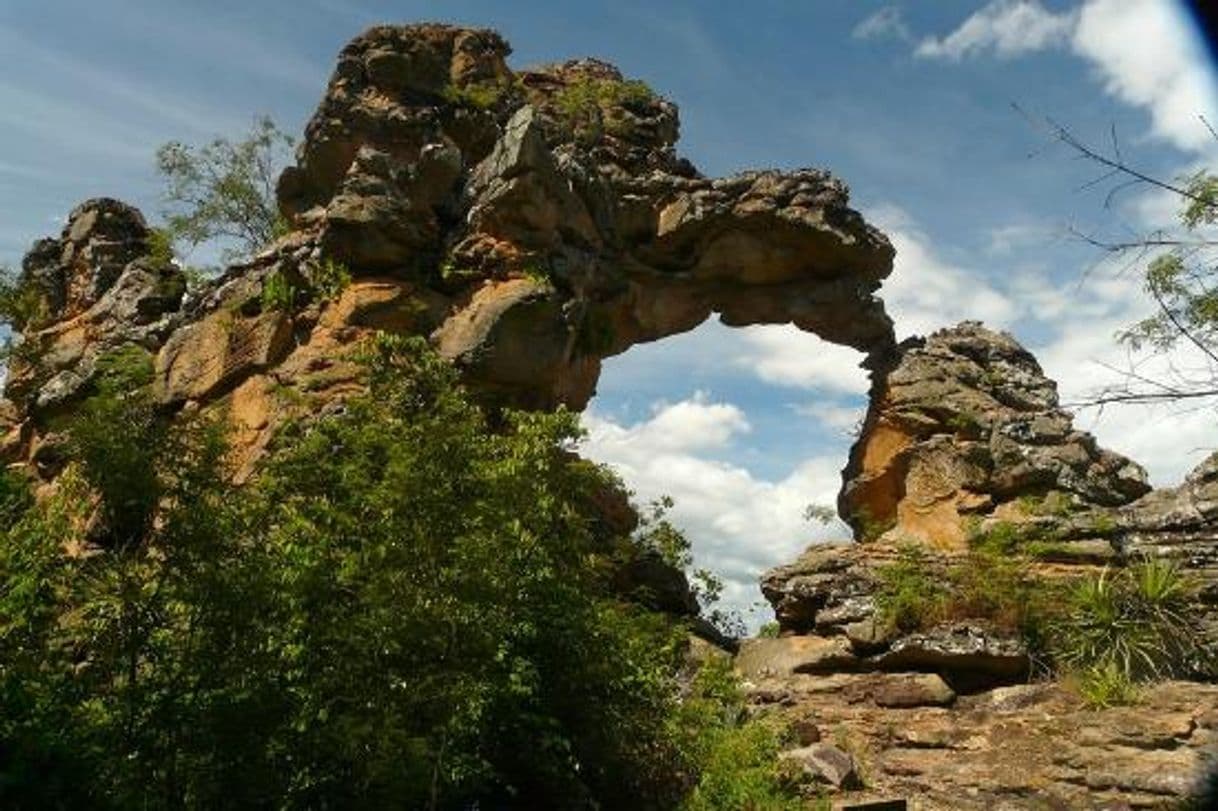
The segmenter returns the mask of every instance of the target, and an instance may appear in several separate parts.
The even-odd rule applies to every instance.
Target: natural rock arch
[[[271,394],[289,387],[308,394],[315,411],[358,385],[344,349],[375,328],[428,336],[442,355],[461,367],[470,386],[492,403],[534,408],[583,408],[594,391],[602,359],[639,343],[692,329],[716,312],[725,324],[791,323],[833,342],[875,354],[893,345],[892,325],[875,293],[892,268],[893,249],[886,238],[849,207],[847,187],[822,170],[754,171],[715,181],[675,154],[677,107],[603,62],[585,59],[515,73],[505,64],[510,48],[495,32],[436,25],[373,28],[344,47],[322,102],[308,125],[296,161],[281,177],[277,196],[292,233],[194,296],[176,296],[133,335],[127,307],[116,307],[105,293],[150,261],[144,249],[99,273],[86,257],[107,255],[107,238],[89,225],[113,201],[90,201],[75,212],[61,238],[40,244],[37,272],[93,291],[69,307],[49,298],[49,322],[32,336],[45,351],[36,367],[14,369],[6,454],[25,458],[51,440],[41,416],[86,392],[97,356],[122,343],[135,342],[155,356],[157,382],[166,407],[231,404],[244,443],[254,458],[286,410]],[[329,262],[344,265],[354,279],[338,298],[286,310],[263,307],[262,288],[274,276],[305,290]],[[131,245],[146,246],[147,229],[137,211],[125,209]],[[83,321],[91,325],[86,340],[74,328]]]

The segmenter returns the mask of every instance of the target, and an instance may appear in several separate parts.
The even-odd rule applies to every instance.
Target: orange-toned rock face
[[[1028,509],[1015,509],[1048,499],[1066,510],[1125,505],[1150,490],[1142,467],[1119,455],[1099,448],[1090,435],[1073,429],[1070,415],[1059,407],[1054,383],[1045,378],[1034,358],[1010,337],[968,322],[921,339],[911,339],[880,360],[865,426],[853,449],[838,507],[864,541],[879,537],[914,540],[941,550],[963,549],[970,525],[995,514],[1018,519]]]
[[[39,242],[26,261],[26,276],[44,290],[48,318],[28,330],[37,358],[14,367],[6,392],[16,403],[0,424],[6,456],[25,459],[40,444],[49,416],[87,395],[98,351],[133,343],[154,358],[159,397],[166,408],[229,407],[249,455],[256,455],[285,413],[316,411],[359,387],[348,350],[374,329],[425,336],[463,372],[470,387],[491,402],[532,408],[583,407],[594,393],[602,359],[637,344],[691,329],[716,312],[727,324],[788,323],[867,353],[893,344],[892,325],[875,293],[891,269],[893,250],[887,239],[848,207],[847,188],[823,170],[763,171],[710,180],[677,155],[678,108],[604,62],[585,59],[516,72],[507,65],[508,44],[492,31],[429,24],[373,27],[346,46],[291,167],[280,178],[277,202],[294,229],[265,252],[183,298],[181,273],[152,261],[143,217],[118,201],[93,201],[75,211],[61,239]],[[351,281],[345,290],[326,289],[319,275],[340,266]],[[294,291],[288,303],[263,295],[272,283]]]

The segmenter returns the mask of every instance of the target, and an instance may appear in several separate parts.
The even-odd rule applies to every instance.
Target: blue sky
[[[498,28],[514,46],[514,66],[590,55],[608,59],[681,105],[682,151],[709,175],[757,167],[827,166],[850,185],[856,205],[888,232],[898,247],[897,270],[883,294],[903,336],[973,317],[1015,332],[1061,382],[1065,399],[1076,399],[1112,377],[1097,361],[1124,363],[1112,333],[1148,309],[1135,281],[1068,234],[1069,227],[1106,235],[1137,233],[1171,223],[1172,202],[1145,190],[1131,189],[1105,210],[1103,189],[1080,189],[1098,173],[1049,139],[1038,121],[1049,115],[1088,140],[1103,144],[1114,129],[1128,159],[1164,177],[1216,161],[1218,146],[1195,116],[1218,122],[1214,77],[1182,11],[1171,0],[818,2],[498,2],[139,0],[112,2],[4,0],[0,19],[0,263],[15,265],[34,238],[57,231],[67,210],[86,197],[104,194],[130,200],[155,218],[159,208],[151,157],[158,143],[240,134],[258,113],[269,113],[288,132],[299,133],[319,99],[336,53],[347,40],[371,23],[443,20]],[[742,605],[758,597],[752,584],[761,568],[790,559],[807,541],[843,531],[801,523],[801,504],[832,501],[865,385],[856,355],[781,326],[732,331],[714,323],[610,360],[588,418],[590,454],[616,464],[643,499],[669,491],[703,561],[728,574],[731,600]],[[1163,484],[1176,479],[1214,445],[1213,412],[1125,411],[1079,416],[1106,444],[1131,453]]]

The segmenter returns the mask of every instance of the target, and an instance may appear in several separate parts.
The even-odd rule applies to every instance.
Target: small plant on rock
[[[282,273],[274,272],[267,276],[264,281],[261,296],[261,308],[263,312],[276,311],[290,311],[296,306],[300,291]]]
[[[1085,669],[1077,678],[1077,689],[1085,704],[1093,709],[1106,709],[1112,707],[1137,703],[1140,694],[1138,688],[1131,678],[1114,662],[1108,661]]]
[[[7,325],[18,331],[23,331],[38,325],[46,315],[46,304],[37,287],[7,268],[0,267],[0,324]]]
[[[1063,667],[1081,671],[1100,666],[1116,668],[1127,678],[1134,682],[1187,674],[1198,666],[1202,654],[1197,642],[1200,637],[1194,619],[1188,612],[1194,586],[1174,562],[1162,559],[1148,558],[1118,573],[1106,568],[1096,576],[1079,581],[1070,594],[1063,616],[1056,624],[1055,659]]]
[[[351,283],[352,275],[346,264],[327,258],[319,262],[313,263],[309,268],[309,284],[314,295],[319,299],[326,301],[337,299]]]
[[[899,549],[897,561],[878,570],[880,585],[876,599],[879,616],[883,621],[904,632],[911,632],[925,628],[941,618],[948,603],[950,595],[940,574],[932,570],[927,554],[921,547],[907,543]]]

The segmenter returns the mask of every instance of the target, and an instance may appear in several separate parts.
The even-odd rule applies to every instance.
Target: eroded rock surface
[[[487,402],[532,408],[583,407],[595,390],[602,360],[637,343],[692,329],[716,312],[728,324],[789,323],[868,353],[891,346],[894,334],[876,291],[891,269],[893,250],[887,239],[849,207],[846,187],[823,170],[755,171],[721,179],[705,178],[674,150],[679,132],[677,107],[606,63],[588,59],[518,71],[508,66],[509,45],[493,31],[427,24],[373,27],[346,46],[291,166],[278,182],[278,201],[293,230],[262,253],[182,300],[181,275],[172,266],[150,267],[146,228],[138,212],[116,201],[91,202],[74,214],[61,239],[39,242],[27,259],[25,275],[44,291],[49,316],[36,339],[54,348],[26,369],[15,368],[7,392],[18,412],[5,420],[7,458],[28,458],[45,427],[41,412],[69,404],[87,391],[93,349],[127,341],[153,352],[160,396],[167,409],[238,405],[241,449],[253,460],[286,414],[320,410],[360,385],[346,353],[373,329],[426,336]],[[353,279],[342,292],[327,288],[336,267]],[[265,294],[290,290],[289,302]]]
[[[878,362],[867,416],[846,470],[838,508],[860,536],[868,539],[891,533],[941,549],[964,549],[970,523],[991,517],[1018,517],[1030,500],[1054,502],[1056,511],[1125,505],[1150,491],[1145,470],[1129,459],[1099,447],[1091,435],[1073,428],[1071,415],[1060,407],[1054,382],[1045,377],[1035,358],[1007,334],[990,331],[974,321],[921,338],[907,340]]]
[[[1206,772],[1218,763],[1218,686],[1169,681],[1147,688],[1139,706],[1091,710],[1066,688],[1056,684],[1025,684],[945,699],[948,694],[925,686],[901,692],[876,688],[870,674],[839,674],[832,676],[794,675],[755,685],[750,693],[754,714],[777,714],[799,728],[805,737],[833,742],[833,748],[849,757],[866,788],[849,793],[847,802],[862,805],[869,799],[909,798],[912,807],[927,811],[1063,809],[1170,808],[1198,789]],[[797,748],[785,757],[803,760],[809,748]]]
[[[89,391],[101,359],[124,347],[152,357],[179,323],[186,284],[182,272],[164,257],[158,257],[151,242],[152,235],[139,211],[117,200],[102,198],[85,201],[71,212],[59,238],[40,239],[22,261],[22,275],[36,296],[22,322],[14,325],[24,337],[10,358],[4,392],[8,402],[0,405],[0,454],[11,459],[47,446],[46,421]]]

